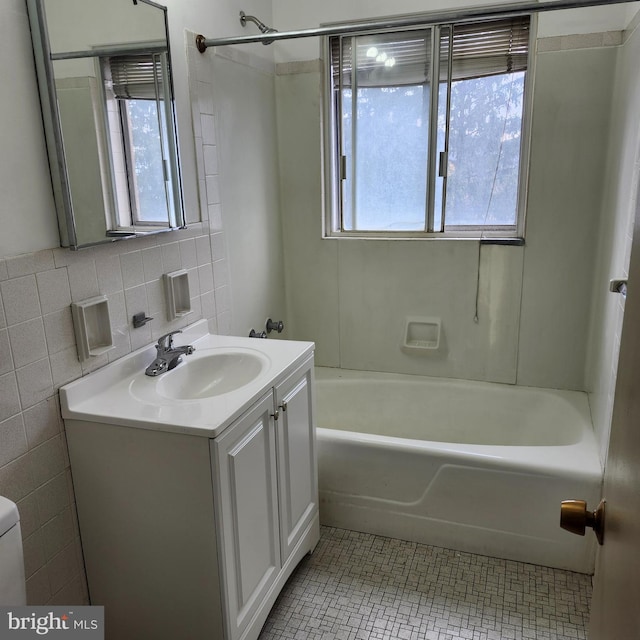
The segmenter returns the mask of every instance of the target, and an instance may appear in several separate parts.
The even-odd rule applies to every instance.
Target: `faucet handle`
[[[275,329],[279,334],[284,330],[284,325],[283,321],[275,321],[270,318],[266,322],[265,328],[268,334]]]
[[[175,330],[163,335],[158,339],[157,343],[157,347],[167,350],[171,349],[173,345],[173,335],[178,333],[182,333],[182,330]]]

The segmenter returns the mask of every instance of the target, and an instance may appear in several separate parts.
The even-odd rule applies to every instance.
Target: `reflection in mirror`
[[[146,0],[28,0],[49,157],[63,247],[79,248],[113,240],[184,227],[166,18],[166,9]]]

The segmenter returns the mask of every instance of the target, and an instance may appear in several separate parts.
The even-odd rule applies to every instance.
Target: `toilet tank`
[[[17,606],[26,604],[26,594],[22,542],[18,511],[16,505],[8,499],[0,496],[0,606],[12,605]]]

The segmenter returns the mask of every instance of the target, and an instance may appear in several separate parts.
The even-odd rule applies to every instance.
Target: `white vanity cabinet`
[[[220,436],[211,442],[217,508],[216,513],[222,537],[220,542],[222,570],[226,587],[226,615],[228,636],[233,640],[244,637],[255,637],[264,622],[264,616],[255,616],[277,579],[282,566],[286,566],[318,513],[311,362],[307,362],[260,400]]]
[[[316,464],[313,380],[313,367],[305,365],[292,374],[274,389],[277,418],[276,423],[279,500],[280,546],[283,565],[290,556],[318,510],[318,493]]]
[[[222,533],[220,554],[226,595],[227,634],[231,640],[241,638],[275,581],[281,567],[279,532],[276,448],[276,436],[273,424],[273,397],[270,392],[220,437],[211,442],[213,458],[218,523]]]
[[[178,638],[198,640],[256,640],[273,604],[296,565],[318,543],[319,531],[313,397],[313,345],[301,342],[297,352],[289,345],[294,357],[288,365],[277,368],[241,410],[215,430],[165,425],[158,429],[119,422],[105,413],[94,415],[74,395],[83,396],[78,385],[61,393],[91,604],[105,606],[106,640],[174,640]],[[162,406],[153,409],[162,416]],[[275,344],[266,347],[277,353]]]

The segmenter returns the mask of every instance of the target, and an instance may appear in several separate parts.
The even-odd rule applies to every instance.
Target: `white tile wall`
[[[74,253],[64,250],[51,250],[0,260],[0,316],[3,327],[0,331],[0,493],[17,502],[23,522],[24,546],[29,602],[34,604],[86,602],[86,593],[64,431],[57,404],[57,391],[60,386],[143,345],[167,331],[206,317],[215,329],[217,308],[213,288],[213,261],[207,224],[197,224],[186,230],[145,239],[122,242]],[[109,301],[116,349],[81,366],[78,360],[69,303],[97,294],[105,294]],[[194,312],[185,318],[169,323],[165,319],[162,273],[181,268],[192,269],[198,285],[192,289]],[[144,310],[155,319],[142,329],[132,329],[131,315]]]
[[[601,35],[552,43],[557,50],[539,55],[534,100],[545,90],[540,111],[534,113],[526,247],[485,247],[481,269],[480,324],[473,323],[477,266],[477,242],[430,242],[321,240],[321,141],[317,123],[321,117],[321,73],[313,65],[279,65],[277,79],[281,185],[289,322],[293,338],[315,340],[318,364],[470,378],[556,388],[585,389],[585,366],[594,260],[600,215],[611,92],[611,77],[615,64],[616,50],[608,46],[613,37]],[[445,340],[442,350],[421,358],[401,353],[400,344],[404,318],[409,315],[440,316]]]
[[[40,316],[41,314],[35,277],[32,275],[22,277],[8,280],[0,285],[0,292],[2,295],[7,325],[12,325],[32,319]]]
[[[189,82],[196,153],[196,164],[198,176],[200,207],[202,211],[206,211],[211,235],[206,238],[197,238],[195,244],[195,261],[189,267],[190,288],[197,288],[200,292],[202,308],[209,309],[215,298],[217,332],[222,333],[229,333],[231,329],[231,301],[226,280],[213,277],[215,273],[228,273],[228,253],[225,234],[223,230],[221,197],[220,192],[218,151],[214,108],[211,57],[200,54],[195,46],[195,33],[185,32],[189,70]],[[205,266],[212,262],[213,271]]]

